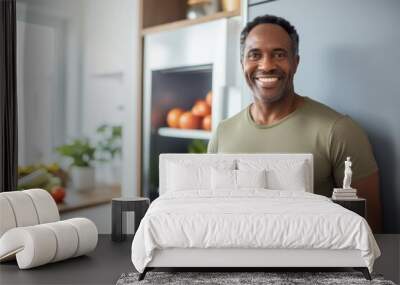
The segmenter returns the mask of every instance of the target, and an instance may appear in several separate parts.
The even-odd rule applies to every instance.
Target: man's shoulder
[[[352,138],[359,137],[365,137],[365,133],[360,125],[348,115],[340,113],[328,106],[324,104],[314,100],[307,98],[309,105],[308,109],[306,113],[309,118],[315,123],[311,124],[315,127],[320,127],[320,129],[325,129],[330,131],[328,132],[332,135],[342,139],[346,137]]]
[[[305,108],[304,108],[307,115],[319,117],[320,119],[333,120],[337,120],[343,117],[344,117],[344,115],[330,107],[321,102],[315,100],[307,97],[304,97],[305,103]]]
[[[220,129],[224,129],[239,125],[239,123],[244,123],[246,120],[246,118],[249,106],[246,107],[234,115],[226,119],[222,120],[219,124],[218,128]]]
[[[332,128],[337,122],[341,121],[347,117],[347,116],[320,102],[307,97],[305,97],[305,102],[304,107],[301,113],[302,119],[308,122],[310,126],[315,127],[327,128],[327,130]]]

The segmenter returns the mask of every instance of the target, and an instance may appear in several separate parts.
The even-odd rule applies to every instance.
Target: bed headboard
[[[313,193],[313,154],[276,154],[278,153],[270,154],[177,154],[169,153],[167,154],[160,154],[159,161],[159,194],[161,195],[166,192],[166,188],[167,172],[168,168],[167,166],[169,162],[180,161],[180,162],[186,160],[191,163],[200,163],[205,162],[210,163],[216,162],[219,160],[230,161],[231,159],[233,163],[240,159],[254,159],[271,160],[271,164],[275,161],[304,161],[307,167],[307,176],[306,178],[308,182],[306,191]]]

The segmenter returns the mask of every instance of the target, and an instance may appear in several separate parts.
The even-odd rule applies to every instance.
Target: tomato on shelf
[[[195,104],[192,109],[192,113],[197,116],[204,117],[211,114],[211,108],[207,103],[205,100],[198,100]]]
[[[183,109],[179,108],[174,108],[170,110],[167,115],[167,125],[172,128],[179,128],[179,120],[181,116],[185,111]]]
[[[168,111],[166,120],[167,126],[171,128],[192,129],[201,129],[209,131],[211,130],[212,96],[212,91],[210,90],[207,94],[204,99],[197,99],[190,110],[188,111],[178,107],[173,108]]]
[[[202,121],[202,129],[209,131],[211,130],[211,115],[208,115],[204,117]]]
[[[201,117],[194,115],[191,111],[190,113],[189,111],[184,113],[180,116],[179,123],[179,127],[183,129],[199,129],[201,125]]]

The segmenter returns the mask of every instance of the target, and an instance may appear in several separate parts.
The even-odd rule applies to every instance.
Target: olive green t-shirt
[[[371,146],[365,133],[350,117],[341,114],[324,105],[304,96],[304,102],[296,110],[278,122],[270,125],[257,125],[250,116],[250,105],[236,115],[221,122],[214,133],[208,145],[208,153],[312,153],[314,162],[314,193],[327,196],[331,196],[334,187],[342,187],[344,172],[344,162],[347,156],[351,156],[353,173],[352,181],[356,181],[377,171],[377,166]]]

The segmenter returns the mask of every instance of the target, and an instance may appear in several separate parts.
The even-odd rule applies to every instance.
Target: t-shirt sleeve
[[[218,153],[218,126],[215,131],[214,131],[210,140],[209,141],[207,149],[207,153]]]
[[[357,181],[357,180],[368,176],[378,170],[377,164],[373,153],[372,148],[367,136],[360,126],[358,126],[349,116],[344,116],[336,121],[332,129],[330,139],[330,154],[336,186],[342,187],[344,175],[344,162],[347,157],[351,157],[352,165],[352,181]]]

